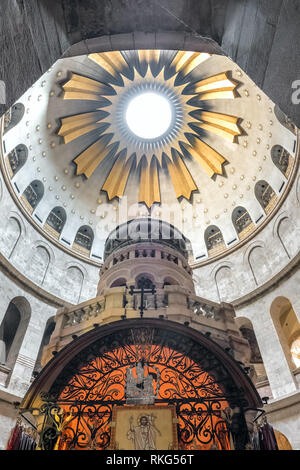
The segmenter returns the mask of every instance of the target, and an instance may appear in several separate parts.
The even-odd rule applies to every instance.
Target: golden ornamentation
[[[134,171],[139,175],[140,186],[138,201],[146,204],[148,208],[161,201],[159,182],[159,172],[163,166],[168,170],[177,198],[184,197],[189,200],[193,191],[198,189],[185,163],[186,156],[193,157],[211,179],[214,175],[222,175],[225,158],[200,138],[200,133],[206,132],[213,133],[232,142],[242,133],[237,117],[209,110],[205,104],[207,100],[226,99],[235,99],[238,82],[231,79],[228,71],[197,81],[186,78],[194,69],[210,58],[210,54],[179,50],[168,64],[161,50],[138,50],[134,65],[126,61],[126,55],[118,51],[88,54],[90,59],[108,74],[105,83],[72,72],[66,84],[62,84],[64,100],[86,100],[95,103],[94,110],[62,118],[58,134],[63,137],[66,144],[95,130],[99,130],[99,138],[73,159],[77,167],[76,174],[89,178],[107,157],[111,159],[112,165],[101,188],[107,195],[109,200],[123,196],[130,173]],[[131,133],[124,120],[125,105],[137,92],[161,92],[169,101],[173,108],[173,121],[167,132],[157,139],[141,139]]]

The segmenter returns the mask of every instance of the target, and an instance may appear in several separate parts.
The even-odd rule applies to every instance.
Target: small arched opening
[[[44,226],[45,230],[49,232],[54,238],[58,239],[61,233],[66,222],[67,217],[66,212],[62,207],[58,206],[53,209],[52,209],[47,218]]]
[[[17,146],[6,156],[7,167],[10,177],[13,178],[18,171],[23,167],[27,160],[28,156],[28,150],[26,146],[22,144],[21,144]]]
[[[27,210],[31,213],[33,212],[41,200],[44,194],[44,186],[42,182],[38,180],[34,180],[28,185],[23,194],[21,197],[21,199]]]
[[[14,127],[20,122],[23,117],[25,112],[25,108],[23,104],[19,102],[19,103],[14,104],[5,114],[4,119],[4,134]]]
[[[240,206],[238,206],[233,210],[232,215],[232,221],[239,238],[241,240],[248,236],[248,235],[255,227],[253,222],[248,212],[244,207]]]
[[[31,308],[29,302],[23,297],[15,297],[9,304],[0,326],[0,352],[1,364],[6,366],[10,370],[13,368],[18,355],[29,323],[31,312]]]
[[[91,227],[84,225],[86,226],[81,226],[78,230],[76,234],[72,248],[76,251],[89,256],[90,254],[94,238],[94,233]]]
[[[272,160],[275,165],[282,173],[286,178],[288,178],[291,172],[291,171],[293,164],[293,158],[288,152],[288,151],[281,146],[280,145],[276,145],[272,147],[271,152],[271,156]]]
[[[205,243],[207,248],[208,256],[213,256],[221,252],[226,249],[226,246],[224,241],[223,236],[220,230],[217,226],[212,225],[207,228],[204,234]]]
[[[256,183],[254,191],[257,199],[260,204],[264,210],[266,214],[269,214],[277,203],[278,197],[273,189],[266,181],[262,180],[261,180]]]

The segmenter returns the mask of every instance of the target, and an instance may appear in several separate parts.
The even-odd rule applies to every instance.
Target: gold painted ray
[[[99,164],[101,163],[111,150],[111,146],[107,147],[112,137],[112,134],[106,134],[101,137],[73,160],[77,166],[76,175],[84,174],[88,178],[91,176]]]
[[[101,121],[106,116],[103,116],[104,112],[99,110],[93,112],[85,113],[67,117],[61,119],[61,126],[57,134],[64,137],[64,143],[68,143],[89,132],[98,128],[102,125]]]
[[[236,94],[235,90],[238,84],[239,83],[229,78],[228,73],[230,72],[224,72],[219,74],[212,76],[208,78],[194,83],[193,86],[195,93],[199,94],[199,99],[201,100],[216,99],[221,98],[225,99],[231,98],[235,98]]]
[[[123,196],[131,168],[133,164],[133,159],[126,161],[126,151],[124,148],[117,156],[114,164],[101,189],[107,193],[109,200],[113,199],[115,197],[119,197]]]
[[[149,209],[155,202],[161,203],[159,182],[157,161],[154,156],[149,164],[146,158],[142,158],[140,165],[140,183],[139,198],[139,202],[144,202]]]
[[[214,174],[222,174],[223,170],[222,165],[226,160],[223,156],[199,138],[192,134],[192,145],[187,144],[183,142],[181,144],[186,151],[198,162],[210,177],[214,176]]]
[[[242,131],[238,124],[239,118],[231,115],[224,114],[201,110],[193,111],[193,116],[200,121],[200,123],[192,121],[192,123],[195,127],[203,129],[221,136],[232,142],[236,142],[236,137],[242,134]]]
[[[168,158],[166,158],[167,167],[176,193],[176,198],[184,197],[188,200],[190,199],[192,191],[193,191],[198,189],[190,173],[180,155],[176,150],[172,149],[172,161]]]
[[[147,65],[147,67],[153,65],[158,65],[160,58],[160,50],[156,50],[158,49],[154,50],[138,50],[138,56],[140,64],[144,64],[143,63]]]
[[[174,74],[165,80],[166,64],[161,63],[161,51],[146,49],[137,51],[138,57],[133,65],[129,65],[120,51],[92,54],[88,57],[101,67],[114,78],[118,80],[111,85],[102,82],[72,73],[69,81],[63,86],[65,99],[103,101],[108,103],[107,114],[99,108],[100,103],[91,111],[61,119],[61,126],[57,134],[63,137],[65,143],[71,142],[83,135],[100,128],[99,133],[109,125],[110,133],[103,133],[99,139],[74,159],[77,166],[77,175],[84,174],[88,179],[111,151],[114,155],[115,148],[119,147],[119,153],[115,158],[113,166],[102,187],[108,194],[109,199],[123,195],[131,171],[140,171],[139,201],[144,203],[150,208],[153,203],[161,201],[159,182],[159,171],[164,156],[177,197],[190,198],[191,194],[197,187],[185,163],[182,154],[183,149],[195,159],[210,177],[223,173],[223,164],[226,160],[223,156],[199,138],[195,129],[200,129],[214,133],[233,142],[243,132],[238,124],[238,117],[202,109],[204,100],[220,98],[235,98],[238,82],[231,79],[228,72],[223,72],[188,85],[177,79],[179,73],[186,76],[212,55],[187,51],[178,51],[171,63]],[[145,84],[145,89],[152,89],[153,82],[153,89],[170,91],[180,110],[180,116],[167,136],[149,144],[132,136],[120,120],[120,103],[125,93],[129,93],[132,88],[142,89],[141,85]],[[193,135],[190,127],[194,128]]]
[[[185,75],[189,74],[192,70],[205,61],[211,56],[211,54],[205,53],[197,53],[190,51],[178,51],[171,64],[175,66],[176,73],[181,72]]]
[[[109,95],[108,90],[108,86],[96,80],[92,79],[73,73],[72,72],[70,80],[69,79],[62,87],[64,91],[63,99],[67,100],[71,99],[82,100],[87,100],[98,101],[103,98],[101,96]]]
[[[111,52],[93,53],[88,55],[89,59],[90,59],[100,66],[116,79],[123,72],[124,68],[128,69],[128,64],[123,56],[120,51],[109,51]]]
[[[135,69],[133,69],[133,77],[132,79],[127,77],[128,76],[122,76],[123,84],[121,85],[114,84],[114,88],[116,92],[116,95],[110,97],[111,102],[116,101],[120,95],[120,93],[126,92],[127,87],[131,85],[132,85],[133,81],[135,82],[137,81]]]

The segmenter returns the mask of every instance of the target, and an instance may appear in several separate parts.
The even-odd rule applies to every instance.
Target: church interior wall
[[[263,362],[257,365],[257,371],[266,378],[259,383],[259,394],[270,399],[265,408],[270,423],[287,436],[295,449],[300,449],[300,372],[291,355],[291,343],[299,334],[300,302],[296,287],[300,281],[298,268],[300,241],[300,174],[296,167],[288,192],[274,216],[250,240],[214,259],[207,259],[201,263],[191,262],[194,285],[182,266],[168,266],[157,259],[154,267],[146,258],[141,265],[111,264],[109,273],[100,278],[101,290],[98,286],[100,264],[87,262],[58,247],[34,228],[16,204],[2,177],[0,183],[1,222],[0,229],[0,325],[11,302],[28,305],[28,309],[21,318],[8,364],[0,364],[0,449],[4,449],[17,415],[13,402],[21,399],[32,381],[34,370],[41,368],[41,344],[45,330],[55,317],[56,328],[52,337],[62,348],[78,335],[93,328],[95,320],[89,319],[85,326],[69,327],[63,333],[59,321],[66,313],[87,307],[115,282],[121,284],[113,288],[118,295],[110,298],[110,309],[104,322],[119,319],[124,297],[123,278],[129,283],[145,273],[154,278],[160,289],[167,281],[172,302],[169,312],[175,321],[189,323],[194,329],[218,336],[218,342],[225,350],[229,343],[230,321],[217,325],[209,318],[198,318],[188,311],[186,299],[195,295],[212,303],[233,305],[237,319],[235,328],[251,324]],[[173,37],[173,47],[189,49],[197,42],[218,54],[228,55],[296,124],[300,125],[298,109],[291,102],[292,79],[298,73],[289,64],[299,64],[297,56],[300,47],[298,29],[299,4],[295,0],[275,0],[270,10],[267,2],[240,2],[229,0],[227,7],[216,1],[213,16],[210,2],[204,2],[195,14],[195,4],[191,1],[185,20],[188,30],[177,20],[183,16],[184,5],[181,0],[172,3],[173,16],[157,7],[153,12],[147,6],[142,13],[138,7],[129,22],[132,6],[129,1],[123,18],[118,7],[112,12],[108,2],[83,8],[80,2],[48,2],[33,0],[29,2],[11,2],[6,0],[7,11],[1,21],[6,35],[6,45],[12,55],[3,54],[0,60],[7,84],[7,106],[0,106],[2,111],[10,105],[64,54],[71,63],[82,61],[77,56],[98,50],[122,49],[127,40],[130,49],[152,44],[169,47]],[[299,157],[299,141],[295,152],[295,136],[284,128],[281,142],[293,156]],[[289,303],[297,320],[284,327],[280,301],[283,297]],[[220,229],[225,245],[237,234],[234,224],[226,224]],[[276,168],[268,180],[279,197],[282,178]],[[159,31],[143,33],[146,24],[156,19],[159,11]],[[17,127],[5,141],[9,151],[19,138]],[[258,216],[264,211],[256,199],[246,209]],[[51,358],[54,342],[47,338],[46,345],[47,360]],[[243,357],[244,340],[236,338],[236,345]],[[19,49],[14,48],[16,32],[22,37]],[[24,81],[10,79],[17,72],[24,77]],[[43,211],[53,208],[48,201],[43,201]],[[204,238],[199,245],[207,252]],[[12,271],[19,276],[19,280],[11,278]],[[163,181],[162,190],[168,193],[168,188]],[[211,19],[206,24],[202,19],[208,15]],[[173,291],[175,284],[180,285],[177,293]],[[94,13],[95,21],[91,21],[91,8]],[[101,16],[101,26],[94,26]],[[74,226],[69,226],[69,233],[74,232]],[[26,186],[25,181],[20,178],[20,185]],[[145,317],[153,315],[147,311]]]
[[[297,262],[300,245],[299,231],[300,227],[299,220],[299,197],[297,185],[299,177],[298,175],[295,183],[291,188],[289,194],[276,214],[270,222],[256,235],[248,243],[237,249],[231,254],[223,256],[222,260],[213,262],[193,269],[196,293],[200,296],[208,295],[209,300],[233,302],[256,291],[264,285],[279,278],[281,272],[287,272]]]
[[[58,249],[34,229],[17,207],[14,202],[5,186],[2,191],[1,206],[2,222],[0,228],[0,248],[2,255],[6,257],[7,262],[12,265],[22,274],[29,279],[46,292],[48,292],[68,303],[76,304],[95,296],[97,287],[98,273],[98,267],[94,266],[83,261],[78,261],[63,251]],[[69,277],[68,274],[75,276],[75,282],[68,282]]]

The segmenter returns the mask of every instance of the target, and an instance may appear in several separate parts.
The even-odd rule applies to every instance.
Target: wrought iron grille
[[[230,375],[224,366],[210,350],[185,336],[158,328],[144,328],[138,327],[112,334],[95,342],[76,356],[61,373],[54,384],[47,399],[48,407],[56,410],[56,418],[52,421],[56,427],[56,434],[49,430],[49,424],[45,429],[46,435],[41,438],[43,448],[76,449],[108,449],[110,445],[110,430],[113,406],[130,406],[126,400],[126,372],[141,363],[147,376],[151,377],[156,404],[175,405],[178,421],[178,440],[180,449],[207,449],[215,446],[220,449],[230,449],[230,440],[228,424],[224,410],[238,406],[243,407],[243,394],[235,385]],[[61,410],[59,415],[56,406]]]

